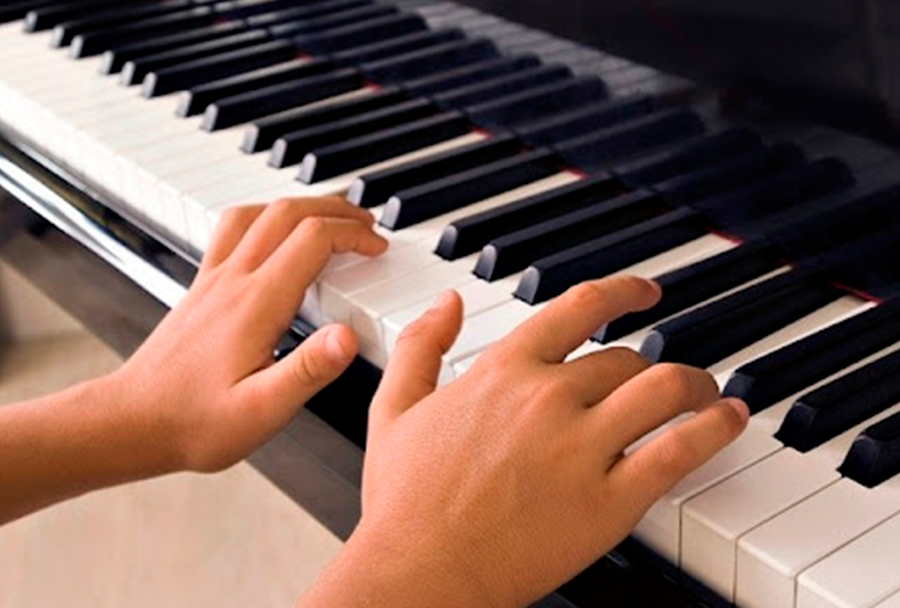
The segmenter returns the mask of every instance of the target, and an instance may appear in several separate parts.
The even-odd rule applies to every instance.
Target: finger
[[[304,404],[322,389],[340,376],[352,362],[358,350],[356,337],[348,327],[334,324],[317,331],[308,338],[288,356],[271,366],[250,376],[239,385],[239,390],[251,391],[256,401],[266,408],[267,423],[273,426],[279,426],[287,423],[299,407]]]
[[[462,301],[457,292],[449,291],[441,295],[429,311],[404,329],[397,341],[370,410],[370,433],[376,434],[389,423],[435,390],[439,377],[443,356],[452,346],[461,328],[463,312]]]
[[[318,216],[308,218],[299,224],[277,252],[273,253],[259,270],[265,284],[277,285],[280,302],[294,310],[298,307],[306,290],[321,272],[333,254],[353,252],[368,256],[377,256],[384,252],[388,245],[387,241],[373,231],[369,225],[350,219],[323,218]]]
[[[699,411],[720,398],[718,387],[711,375],[701,369],[675,364],[661,364],[651,367],[622,385],[591,412],[601,429],[615,429],[615,434],[606,441],[609,457],[614,458],[640,438],[681,414],[690,411]]]
[[[649,361],[632,349],[616,347],[586,355],[563,365],[559,372],[576,388],[585,406],[592,406],[605,399],[622,384],[651,367]]]
[[[656,304],[661,294],[659,287],[654,282],[636,277],[620,275],[600,280],[583,283],[572,288],[549,304],[539,313],[523,324],[505,340],[512,348],[549,363],[560,363],[567,355],[586,341],[603,325],[629,312],[644,310]]]
[[[687,475],[702,465],[739,436],[746,426],[750,412],[742,401],[735,399],[723,399],[704,409],[694,416],[674,426],[616,463],[609,473],[610,483],[627,491],[636,502],[636,512],[645,512],[657,500]]]
[[[348,219],[367,226],[373,225],[374,219],[369,212],[351,204],[342,198],[334,196],[313,198],[284,198],[269,204],[259,219],[249,230],[234,255],[235,263],[245,270],[252,271],[259,267],[275,252],[304,220],[315,217]]]
[[[263,205],[233,207],[222,214],[217,224],[203,258],[200,270],[202,272],[216,267],[228,258],[238,245],[253,224],[262,214],[267,207]]]

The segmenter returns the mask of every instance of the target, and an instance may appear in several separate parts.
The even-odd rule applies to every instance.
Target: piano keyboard
[[[343,321],[357,330],[365,357],[382,368],[401,330],[444,289],[457,288],[466,304],[465,330],[445,358],[442,382],[465,372],[478,354],[576,282],[622,272],[657,278],[667,293],[659,307],[603,327],[575,356],[614,344],[635,347],[654,360],[683,362],[710,369],[726,394],[745,397],[754,412],[746,434],[662,498],[639,525],[633,536],[714,596],[713,603],[751,608],[889,608],[900,605],[900,412],[900,305],[892,260],[898,258],[899,165],[888,152],[845,139],[821,145],[816,136],[777,138],[792,129],[730,125],[707,105],[683,106],[687,82],[451,3],[380,4],[367,0],[141,0],[124,7],[110,0],[17,0],[0,9],[0,128],[79,175],[110,204],[198,258],[217,219],[230,206],[285,197],[339,194],[371,210],[392,247],[377,261],[342,255],[332,261],[308,295],[301,314],[315,324]]]

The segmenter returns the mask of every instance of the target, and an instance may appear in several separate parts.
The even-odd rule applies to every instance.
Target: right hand
[[[348,553],[362,556],[356,573],[383,581],[399,577],[427,579],[430,592],[409,593],[393,598],[394,605],[480,605],[501,608],[524,606],[558,587],[618,544],[662,494],[738,436],[747,423],[748,412],[742,401],[721,399],[714,379],[705,371],[674,364],[651,365],[633,350],[613,348],[567,363],[563,361],[601,325],[629,312],[647,309],[660,299],[657,285],[634,277],[616,277],[576,286],[484,354],[464,376],[441,390],[435,390],[441,356],[451,347],[461,326],[461,299],[452,292],[402,334],[372,406],[363,484],[363,516]],[[626,456],[625,450],[642,437],[689,410],[697,414],[673,426]],[[381,585],[376,596],[384,598],[390,585]]]

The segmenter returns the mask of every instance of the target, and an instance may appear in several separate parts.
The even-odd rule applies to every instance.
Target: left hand
[[[355,252],[367,256],[380,255],[388,244],[372,230],[373,218],[368,212],[336,198],[279,200],[269,205],[235,208],[223,214],[195,281],[183,301],[169,314],[135,355],[110,380],[121,401],[163,458],[160,470],[218,471],[242,460],[286,425],[298,408],[345,370],[357,352],[356,338],[348,328],[339,325],[322,328],[282,361],[275,363],[271,353],[296,313],[306,292],[333,253]]]

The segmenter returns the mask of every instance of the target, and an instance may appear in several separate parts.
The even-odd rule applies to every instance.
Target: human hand
[[[235,208],[225,213],[214,234],[198,274],[186,297],[164,320],[145,343],[112,378],[113,390],[138,422],[134,426],[146,435],[140,444],[152,443],[156,455],[165,461],[154,466],[163,470],[217,471],[240,461],[285,426],[299,407],[344,371],[358,351],[355,336],[348,328],[336,325],[322,328],[282,361],[275,363],[272,350],[293,319],[305,293],[333,253],[354,252],[369,256],[380,255],[388,244],[372,230],[373,218],[369,213],[337,197],[331,198],[281,200],[269,205]]]
[[[441,355],[450,348],[460,328],[461,300],[450,293],[402,334],[372,406],[363,484],[363,518],[343,560],[354,565],[355,580],[374,580],[370,598],[387,596],[398,579],[418,590],[391,597],[392,605],[480,605],[502,608],[522,607],[558,587],[619,543],[660,495],[734,439],[743,430],[749,413],[740,401],[721,399],[713,378],[704,371],[672,364],[652,366],[628,349],[609,349],[565,364],[563,360],[601,325],[630,311],[647,309],[660,297],[656,285],[638,278],[616,277],[575,287],[486,353],[457,381],[435,392]],[[626,447],[688,410],[697,413],[625,456]],[[428,580],[426,596],[414,580]]]

